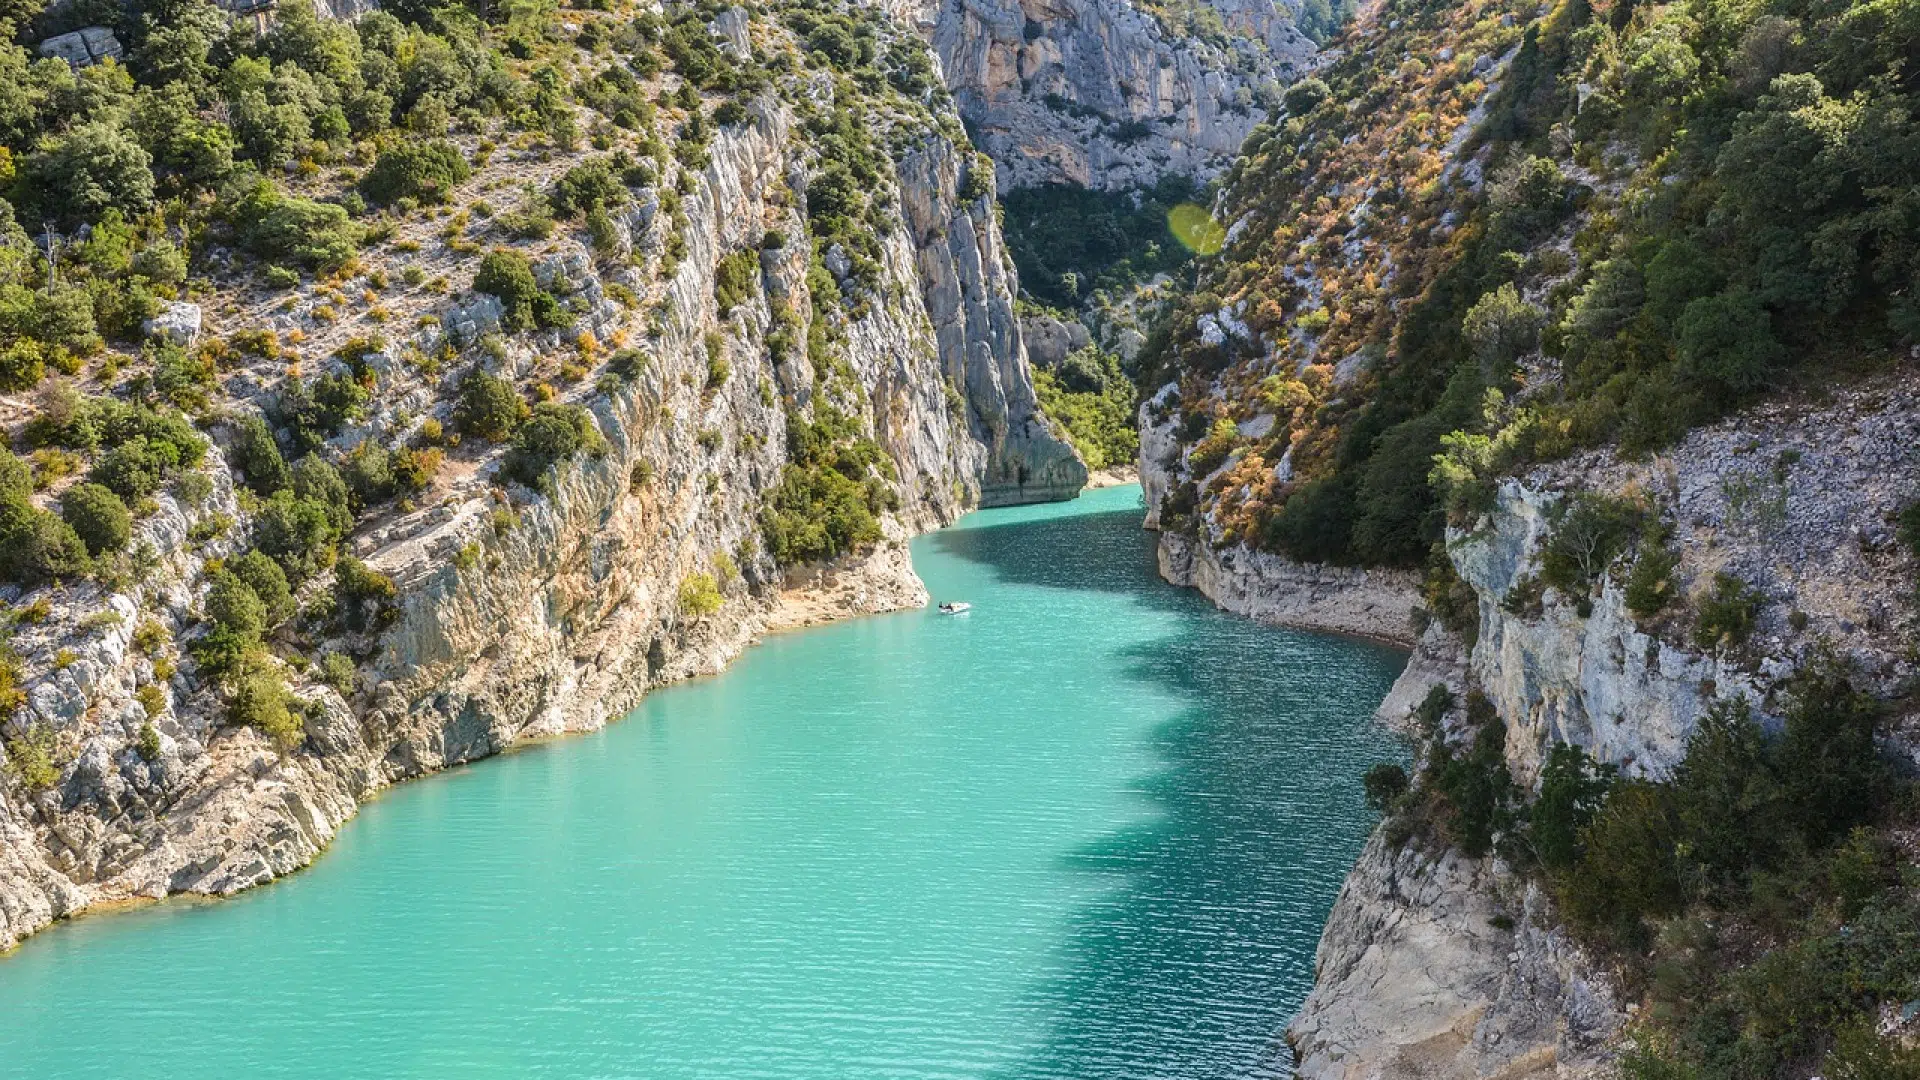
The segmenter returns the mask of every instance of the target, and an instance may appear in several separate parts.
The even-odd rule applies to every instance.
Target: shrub
[[[344,696],[352,694],[357,682],[357,668],[353,660],[345,654],[337,651],[329,651],[323,655],[319,664],[320,678],[322,682]]]
[[[61,497],[61,516],[85,545],[89,555],[97,556],[121,550],[131,538],[131,516],[124,502],[113,491],[95,483],[82,483],[69,488]]]
[[[492,295],[500,300],[503,308],[502,325],[509,329],[525,330],[563,326],[568,321],[565,310],[553,296],[539,287],[527,257],[518,252],[506,249],[496,249],[483,257],[472,286],[474,290]]]
[[[1901,542],[1916,556],[1920,556],[1920,501],[1916,501],[1903,509],[1897,517],[1897,535]]]
[[[504,457],[501,468],[502,475],[537,490],[551,491],[550,472],[556,463],[569,459],[582,450],[596,450],[604,444],[591,414],[581,407],[545,402],[533,408],[531,418],[516,430],[512,446]]]
[[[1310,76],[1291,83],[1282,98],[1286,113],[1291,118],[1304,116],[1330,97],[1333,93],[1327,83],[1317,77]]]
[[[275,399],[274,411],[295,450],[301,454],[317,450],[347,426],[365,419],[369,393],[360,382],[345,372],[327,372],[307,381],[289,379]]]
[[[453,412],[453,420],[459,432],[498,442],[510,437],[529,414],[528,406],[510,382],[476,369],[463,380],[459,397]]]
[[[386,448],[372,438],[357,444],[341,461],[341,476],[352,498],[352,506],[359,511],[363,511],[384,501],[394,495],[395,485],[392,464],[392,456]]]
[[[1676,323],[1677,352],[1684,371],[1716,401],[1727,405],[1764,386],[1786,353],[1772,333],[1770,317],[1756,296],[1742,288],[1690,302]]]
[[[1371,767],[1362,779],[1367,805],[1383,816],[1394,812],[1409,790],[1410,782],[1404,767],[1394,763],[1380,763]]]
[[[21,179],[32,201],[67,221],[95,221],[111,209],[136,218],[152,205],[155,185],[150,155],[123,127],[102,119],[79,125],[66,134],[52,137],[24,161]]]
[[[1624,601],[1629,611],[1643,618],[1651,617],[1661,611],[1673,600],[1676,588],[1673,576],[1679,564],[1679,557],[1668,545],[1668,530],[1655,520],[1644,530],[1640,539],[1638,556],[1628,577],[1624,592]]]
[[[1462,330],[1482,368],[1484,378],[1493,385],[1505,380],[1513,363],[1537,346],[1546,316],[1544,311],[1522,299],[1512,284],[1508,283],[1485,295],[1468,310],[1464,318]]]
[[[130,502],[144,498],[159,488],[168,470],[179,463],[177,451],[169,444],[151,442],[144,437],[137,436],[107,451],[89,472],[89,480],[109,489],[115,494]]]
[[[1594,818],[1578,835],[1583,853],[1576,871],[1561,878],[1559,892],[1563,911],[1576,929],[1626,948],[1644,947],[1646,939],[1645,919],[1675,914],[1684,900],[1673,854],[1678,840],[1675,818],[1668,794],[1661,786],[1642,780],[1626,780],[1614,786]]]
[[[84,574],[91,566],[85,544],[67,522],[22,500],[0,499],[0,575],[8,580],[30,585]]]
[[[231,454],[232,462],[242,473],[251,489],[263,496],[268,496],[290,484],[291,472],[274,435],[262,417],[249,413],[235,420],[230,427],[232,441]]]
[[[281,490],[264,503],[255,519],[254,538],[256,546],[280,565],[290,582],[303,582],[332,565],[340,533],[336,509],[319,501],[299,498],[292,490]]]
[[[565,218],[583,214],[596,207],[617,207],[628,199],[628,192],[620,177],[614,171],[610,159],[602,157],[592,159],[572,167],[557,181],[550,198],[555,215]]]
[[[250,589],[261,603],[265,629],[277,626],[293,616],[296,607],[288,579],[278,563],[261,551],[251,550],[228,564],[232,575]]]
[[[305,740],[304,718],[278,669],[262,656],[248,659],[233,676],[228,707],[228,722],[234,725],[251,727],[268,737],[282,752],[291,752]]]
[[[444,203],[453,189],[471,176],[471,168],[457,147],[442,138],[422,143],[404,142],[382,153],[358,186],[369,202],[383,206],[404,197],[423,203]]]
[[[8,739],[6,745],[9,772],[16,776],[27,791],[36,793],[50,789],[58,782],[61,770],[55,760],[57,745],[55,733],[49,728],[36,724],[27,728],[24,734]]]
[[[1456,751],[1443,739],[1435,740],[1426,768],[1430,786],[1444,801],[1447,808],[1440,821],[1446,836],[1468,856],[1478,858],[1490,853],[1496,835],[1511,828],[1516,791],[1505,761],[1505,725],[1494,712],[1490,703],[1476,692],[1468,697],[1467,712],[1471,739],[1464,754]]]
[[[1693,636],[1694,645],[1704,649],[1736,648],[1744,644],[1755,628],[1763,594],[1735,576],[1723,572],[1716,574],[1711,589],[1698,601],[1698,619]]]
[[[341,268],[355,257],[363,233],[341,206],[282,195],[264,181],[235,207],[234,216],[247,246],[258,256],[278,263],[295,262],[313,270],[325,272]]]
[[[1590,595],[1594,585],[1628,547],[1642,525],[1643,511],[1636,503],[1598,493],[1580,492],[1557,505],[1553,512],[1554,531],[1540,552],[1541,580],[1576,602],[1583,616],[1590,612]]]
[[[790,463],[783,471],[781,482],[769,493],[760,515],[770,554],[783,566],[822,561],[873,546],[881,537],[872,487],[831,468],[809,467]]]
[[[163,752],[159,733],[150,721],[142,724],[139,730],[135,745],[136,752],[144,760],[150,762],[157,761]],[[149,690],[155,691],[154,697],[161,700],[160,708],[151,708],[147,710],[150,717],[156,715],[164,709],[164,695],[160,692],[159,687],[150,685],[140,688],[143,692]],[[143,706],[147,704],[148,698],[142,697]]]
[[[1528,834],[1534,854],[1542,867],[1552,873],[1573,868],[1580,854],[1579,837],[1603,804],[1613,777],[1613,767],[1596,763],[1578,745],[1555,743],[1542,770],[1539,792],[1530,810]]]
[[[720,316],[724,319],[738,306],[758,296],[760,281],[760,263],[756,252],[742,250],[733,252],[721,258],[716,268],[714,293]]]
[[[267,609],[265,604],[249,585],[232,571],[223,568],[210,575],[204,609],[208,620],[246,646],[257,642],[267,625]]]
[[[334,595],[338,610],[347,628],[354,632],[384,629],[396,616],[397,587],[391,577],[373,570],[358,559],[348,557],[340,560],[335,576]]]
[[[689,620],[698,621],[718,611],[724,602],[713,575],[703,572],[696,572],[683,579],[678,592],[678,611]]]

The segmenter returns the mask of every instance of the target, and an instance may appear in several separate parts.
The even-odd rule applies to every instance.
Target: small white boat
[[[964,602],[945,602],[938,605],[939,613],[950,615],[965,613],[970,610],[971,604]]]

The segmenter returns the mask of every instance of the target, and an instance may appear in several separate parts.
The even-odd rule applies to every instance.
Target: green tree
[[[285,622],[294,615],[296,607],[288,579],[278,563],[259,550],[251,550],[229,563],[232,575],[247,586],[261,603],[263,615],[263,628],[271,628]]]
[[[473,283],[473,290],[495,296],[503,306],[501,325],[508,329],[527,330],[565,325],[566,312],[554,297],[539,287],[526,256],[510,249],[497,249],[484,256]]]
[[[452,190],[471,175],[471,168],[457,147],[442,138],[420,143],[403,143],[383,152],[360,183],[360,190],[371,203],[385,205],[405,196],[424,203],[441,203],[447,200]]]
[[[85,545],[90,555],[96,556],[121,550],[131,538],[131,516],[125,504],[113,491],[95,483],[82,483],[69,488],[61,497],[61,516]]]
[[[452,413],[456,428],[464,434],[473,435],[495,442],[503,441],[512,435],[529,414],[528,405],[508,380],[474,369],[462,382],[459,398]]]
[[[143,213],[152,206],[155,185],[150,156],[123,128],[103,120],[80,125],[67,134],[50,137],[23,165],[21,177],[35,202],[68,222],[91,222],[112,208],[133,217]]]
[[[1765,386],[1784,357],[1784,349],[1773,335],[1770,316],[1754,293],[1739,288],[1688,303],[1676,324],[1677,354],[1688,375],[1713,400],[1726,405]]]
[[[246,644],[257,642],[267,625],[267,609],[264,603],[249,585],[233,572],[223,568],[210,575],[204,608],[208,619]]]
[[[1546,314],[1542,309],[1523,300],[1512,284],[1504,284],[1485,295],[1468,310],[1463,321],[1463,332],[1481,365],[1484,379],[1491,385],[1505,381],[1514,362],[1537,347]]]
[[[1566,743],[1555,743],[1542,769],[1540,788],[1529,815],[1529,835],[1536,857],[1548,872],[1566,871],[1576,864],[1580,855],[1579,836],[1602,806],[1613,778],[1613,768],[1595,762],[1580,746]]]
[[[232,440],[231,452],[233,461],[256,493],[267,497],[287,486],[291,480],[291,472],[271,429],[260,415],[247,413],[234,420],[230,428]]]

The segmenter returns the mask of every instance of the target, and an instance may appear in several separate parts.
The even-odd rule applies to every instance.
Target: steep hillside
[[[1911,4],[1549,5],[1386,3],[1337,42],[1342,56],[1288,90],[1285,116],[1251,133],[1214,206],[1228,239],[1148,346],[1141,463],[1168,577],[1194,583],[1234,609],[1293,623],[1362,630],[1419,596],[1411,623],[1383,633],[1419,644],[1383,715],[1418,739],[1419,767],[1368,778],[1385,823],[1350,878],[1321,945],[1318,986],[1290,1033],[1302,1076],[1911,1077],[1918,1068],[1914,775],[1920,752],[1911,709],[1920,482],[1912,440],[1909,187],[1915,10]]]
[[[977,505],[1072,497],[1086,469],[1037,411],[992,203],[992,171],[969,150],[924,46],[869,9],[823,6],[521,11],[488,22],[456,9],[388,8],[343,25],[283,4],[268,34],[229,28],[218,8],[193,4],[144,12],[122,27],[130,67],[7,60],[32,91],[9,133],[23,220],[52,219],[71,236],[52,267],[14,230],[4,349],[9,433],[30,458],[1,455],[10,604],[0,802],[0,944],[95,903],[183,891],[225,894],[297,869],[381,786],[538,736],[599,726],[658,683],[717,669],[767,626],[926,602],[898,542]]]

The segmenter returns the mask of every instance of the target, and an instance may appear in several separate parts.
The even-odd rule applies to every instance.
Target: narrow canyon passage
[[[1116,488],[1066,504],[982,512],[915,543],[915,562],[936,599],[970,600],[966,616],[911,611],[767,639],[719,677],[656,691],[625,721],[396,788],[367,808],[310,871],[223,902],[175,901],[55,927],[0,961],[0,1071],[22,1076],[873,1077],[1231,1077],[1263,1061],[1311,983],[1314,942],[1371,822],[1357,780],[1368,765],[1402,752],[1368,717],[1403,661],[1382,646],[1255,626],[1157,580],[1136,488]]]

